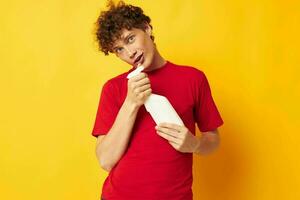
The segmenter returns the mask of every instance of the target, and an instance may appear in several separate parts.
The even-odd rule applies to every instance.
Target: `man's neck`
[[[157,50],[156,48],[155,50],[154,57],[152,62],[150,66],[143,71],[147,71],[145,72],[149,71],[153,71],[151,70],[159,69],[159,68],[164,66],[166,62],[166,61],[160,54]]]

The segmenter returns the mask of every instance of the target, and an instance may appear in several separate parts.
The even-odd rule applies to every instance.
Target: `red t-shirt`
[[[193,200],[192,185],[193,179],[192,172],[193,154],[179,152],[170,145],[167,140],[163,138],[156,133],[154,121],[143,105],[139,109],[127,149],[119,161],[110,172],[103,185],[102,191],[102,195],[105,200],[189,200]],[[161,68],[148,72],[146,72],[150,81],[152,93],[165,96],[173,106],[191,133],[195,135],[195,124],[196,122],[201,132],[211,131],[222,125],[223,121],[219,113],[212,97],[208,81],[204,73],[196,68],[189,66],[181,66],[167,61]],[[120,108],[125,100],[127,93],[127,74],[134,70],[132,67],[128,72],[124,73],[109,80],[105,83],[102,90],[95,122],[92,134],[95,137],[102,134],[106,134],[112,126]]]

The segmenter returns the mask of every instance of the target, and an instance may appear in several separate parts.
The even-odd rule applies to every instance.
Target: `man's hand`
[[[168,123],[162,123],[155,127],[155,128],[158,134],[159,135],[164,138],[177,150],[184,153],[192,153],[196,151],[200,144],[200,140],[189,131],[185,126],[181,126],[176,124]]]
[[[151,94],[152,92],[150,81],[147,74],[143,72],[141,72],[141,73],[129,79],[127,85],[127,95],[125,101],[132,105],[139,107],[144,104],[144,103]]]

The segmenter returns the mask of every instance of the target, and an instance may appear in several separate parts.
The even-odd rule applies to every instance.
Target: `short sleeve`
[[[109,131],[113,124],[120,108],[117,103],[116,99],[118,96],[117,92],[114,86],[111,82],[112,81],[107,81],[103,86],[99,102],[96,116],[93,129],[92,131],[92,135],[96,137],[100,135],[105,135]]]
[[[207,79],[205,75],[202,71],[198,70],[197,71],[197,75],[194,87],[195,89],[195,94],[194,98],[195,102],[194,111],[194,117],[200,131],[203,132],[211,131],[222,125],[224,123],[216,106],[212,96],[210,87]]]

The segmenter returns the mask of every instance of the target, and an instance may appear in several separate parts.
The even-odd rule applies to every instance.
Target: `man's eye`
[[[134,36],[130,36],[132,37],[129,37],[128,41],[130,42],[134,41]]]
[[[117,53],[121,52],[122,48],[117,48],[116,51]]]

